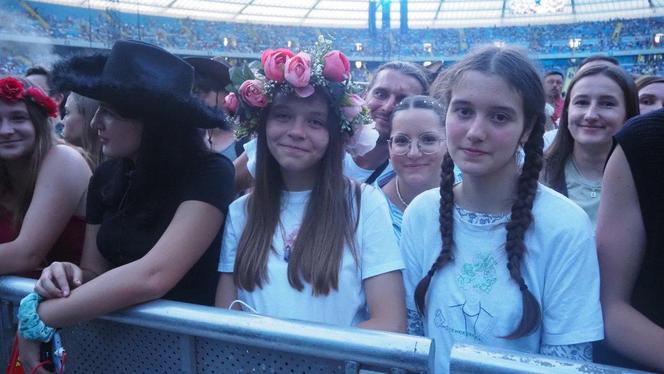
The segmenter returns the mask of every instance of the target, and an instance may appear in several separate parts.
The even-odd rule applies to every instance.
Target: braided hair
[[[545,117],[545,97],[540,77],[536,69],[524,53],[512,47],[495,47],[491,46],[479,50],[460,61],[434,83],[440,92],[431,94],[442,100],[446,110],[451,99],[452,91],[467,71],[476,71],[501,77],[523,98],[524,132],[530,131],[530,136],[524,145],[525,160],[517,182],[517,198],[511,208],[511,217],[506,226],[506,235],[505,250],[507,254],[507,268],[511,278],[519,287],[522,297],[522,316],[516,329],[503,338],[516,339],[527,335],[535,330],[539,324],[541,313],[539,303],[530,291],[521,273],[521,264],[527,249],[524,242],[525,234],[533,221],[532,209],[538,186],[538,178],[543,162],[542,152]],[[454,176],[454,163],[449,153],[442,162],[441,175],[439,221],[442,244],[441,252],[425,276],[418,284],[415,290],[415,303],[420,313],[425,314],[425,297],[431,281],[435,273],[454,260],[453,246]]]

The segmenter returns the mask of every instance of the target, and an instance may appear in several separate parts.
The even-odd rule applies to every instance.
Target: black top
[[[177,185],[158,201],[159,211],[152,219],[146,220],[145,213],[140,210],[123,209],[132,177],[128,169],[128,163],[118,160],[110,160],[103,163],[96,170],[90,182],[87,200],[87,220],[89,224],[101,225],[96,239],[98,248],[103,257],[115,268],[140,259],[150,251],[165,231],[180,204],[185,201],[194,200],[208,203],[218,208],[225,214],[234,197],[233,185],[234,169],[230,160],[218,154],[206,152],[178,181]],[[221,229],[211,245],[199,260],[164,298],[179,301],[213,306],[218,277],[217,267],[221,241]],[[122,200],[116,203],[104,198],[109,185],[117,184],[119,180],[125,192]]]
[[[638,195],[639,203],[646,236],[646,246],[640,270],[636,281],[631,299],[632,306],[657,325],[664,328],[664,186],[664,138],[664,109],[633,118],[625,126],[616,136],[617,141],[625,153],[634,181]],[[598,358],[604,363],[646,370],[652,369],[637,364],[612,351],[610,355],[603,352]]]

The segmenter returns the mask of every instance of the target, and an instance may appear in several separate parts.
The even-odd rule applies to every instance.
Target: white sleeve
[[[247,169],[253,178],[257,177],[256,176],[256,163],[257,143],[257,139],[253,138],[243,145],[247,158]]]
[[[344,156],[343,165],[343,171],[345,176],[356,181],[361,183],[365,181],[373,172],[373,170],[369,170],[359,167],[353,158],[353,156],[346,152]]]
[[[224,230],[221,247],[221,253],[218,266],[218,271],[225,273],[233,273],[237,249],[242,231],[238,231],[237,226],[238,207],[236,204],[239,202],[237,201],[231,205],[225,221]],[[243,208],[245,204],[241,204]]]
[[[423,277],[424,271],[422,267],[421,258],[421,246],[422,248],[421,238],[422,234],[419,228],[420,224],[416,218],[417,211],[417,207],[412,204],[406,211],[403,217],[401,231],[400,249],[404,259],[405,267],[403,272],[403,276],[406,298],[406,306],[408,310],[417,311],[414,299],[414,294],[416,286]]]
[[[603,323],[599,292],[600,283],[598,262],[592,224],[585,214],[583,220],[573,227],[566,226],[559,237],[552,240],[549,248],[551,255],[546,270],[546,278],[542,301],[542,315],[543,327],[542,344],[551,345],[568,345],[595,341],[603,339]]]
[[[360,246],[361,256],[362,279],[366,279],[374,276],[392,271],[404,269],[403,260],[397,244],[396,238],[393,231],[391,218],[386,200],[380,191],[371,186],[363,185],[361,201],[362,206],[360,212],[361,226],[361,236],[357,242]]]

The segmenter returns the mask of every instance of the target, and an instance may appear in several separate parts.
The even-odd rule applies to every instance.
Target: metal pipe
[[[364,364],[404,369],[417,372],[426,371],[433,367],[434,357],[434,343],[429,338],[355,328],[342,328],[307,322],[277,319],[248,313],[211,307],[164,300],[156,300],[116,312],[99,318],[126,324],[247,345],[255,347],[344,361],[355,361]],[[34,280],[10,276],[0,277],[0,299],[16,302],[34,288]]]
[[[504,374],[539,373],[562,374],[573,374],[584,373],[607,374],[629,373],[633,374],[646,372],[615,367],[586,362],[576,361],[559,358],[490,347],[461,344],[456,344],[452,347],[450,359],[450,373],[481,373]]]

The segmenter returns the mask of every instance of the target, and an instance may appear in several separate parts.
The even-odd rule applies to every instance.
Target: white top
[[[353,158],[349,153],[345,153],[343,163],[343,167],[344,175],[359,182],[364,182],[375,170],[368,170],[361,167],[356,164]],[[247,168],[250,174],[255,178],[257,144],[257,140],[255,137],[243,145],[244,149],[248,159],[247,164]],[[390,162],[379,176],[384,176],[394,170]]]
[[[449,356],[452,345],[456,342],[499,347],[538,354],[541,345],[571,345],[603,339],[603,325],[599,296],[599,271],[592,226],[586,214],[577,206],[563,196],[540,184],[533,208],[534,221],[526,233],[525,242],[527,250],[521,266],[521,272],[529,289],[538,301],[542,312],[542,323],[532,335],[513,340],[502,339],[517,327],[522,311],[522,298],[518,285],[510,278],[504,246],[509,215],[498,216],[469,212],[456,206],[454,214],[454,261],[435,273],[426,296],[426,313],[423,319],[425,335],[436,341],[436,373],[446,373],[449,369]],[[416,310],[413,291],[439,255],[442,243],[439,227],[439,188],[421,193],[409,206],[405,212],[402,227],[401,249],[406,265],[404,276],[408,310]]]
[[[558,132],[558,129],[555,129],[547,131],[543,134],[543,139],[544,143],[543,150],[546,151],[552,144]]]
[[[403,261],[392,230],[389,210],[382,192],[371,186],[364,185],[362,189],[359,223],[356,234],[358,256],[361,261],[358,268],[348,247],[346,247],[339,276],[338,290],[332,291],[327,296],[313,296],[311,287],[307,282],[302,292],[292,288],[288,281],[287,271],[289,250],[294,241],[308,202],[310,192],[284,192],[280,218],[285,236],[278,225],[273,240],[273,250],[268,261],[268,281],[262,289],[256,288],[252,293],[238,288],[238,298],[252,307],[260,314],[281,318],[304,320],[343,326],[355,325],[365,319],[366,299],[362,280],[381,274],[404,268]],[[245,195],[231,204],[227,215],[220,262],[218,268],[220,272],[233,272],[237,246],[246,222],[245,206],[249,195]]]
[[[597,222],[597,216],[600,199],[602,180],[592,181],[582,176],[576,167],[573,161],[573,155],[571,155],[565,165],[565,178],[568,198],[581,207],[589,216],[594,226]]]

